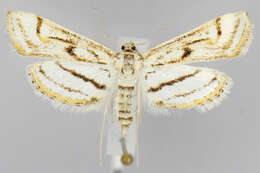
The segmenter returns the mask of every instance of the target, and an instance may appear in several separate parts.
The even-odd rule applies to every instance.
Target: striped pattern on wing
[[[251,31],[252,29],[252,25],[248,16],[246,12],[238,12],[224,15],[208,22],[209,23],[204,24],[185,34],[163,43],[152,49],[148,51],[145,55],[145,64],[148,65],[156,66],[168,64],[185,63],[214,60],[217,59],[234,57],[241,54],[245,54],[247,52],[252,35]]]
[[[86,63],[71,61],[64,61],[58,60],[56,61],[47,61],[31,65],[28,68],[28,73],[31,79],[33,86],[38,94],[44,95],[51,99],[56,103],[60,105],[67,105],[76,106],[85,110],[89,109],[94,108],[102,103],[105,99],[112,86],[112,73],[110,67],[106,65],[96,64],[94,67],[92,63]]]
[[[79,61],[86,62],[94,62],[102,64],[106,64],[111,61],[111,57],[114,53],[112,51],[101,44],[89,39],[71,31],[44,18],[33,14],[17,11],[13,11],[8,13],[8,19],[7,23],[12,42],[18,51],[21,55],[30,56],[50,57],[55,58]]]
[[[144,92],[148,100],[149,105],[153,106],[157,108],[170,108],[183,109],[196,108],[202,111],[208,110],[220,103],[229,91],[230,87],[231,89],[232,82],[230,78],[224,74],[216,71],[212,69],[195,67],[184,65],[167,65],[159,67],[149,67],[144,70]]]

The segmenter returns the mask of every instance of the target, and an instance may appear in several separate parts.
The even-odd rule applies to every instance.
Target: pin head
[[[128,166],[132,164],[134,159],[132,155],[133,154],[131,154],[127,152],[123,153],[123,155],[121,157],[121,161],[124,166]]]

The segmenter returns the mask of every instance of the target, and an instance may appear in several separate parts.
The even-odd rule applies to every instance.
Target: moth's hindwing
[[[144,70],[144,92],[148,100],[150,106],[158,108],[168,108],[185,109],[196,108],[202,111],[208,110],[219,104],[230,90],[232,84],[232,80],[229,77],[222,73],[216,71],[212,69],[195,67],[183,65],[166,65],[161,67],[151,67]]]
[[[93,67],[93,63],[86,63],[71,61],[64,61],[58,60],[56,61],[47,61],[31,65],[28,68],[28,72],[31,81],[36,92],[41,95],[46,96],[54,101],[55,105],[68,105],[76,107],[85,111],[94,108],[102,103],[105,99],[108,93],[111,89],[112,83],[112,71],[109,66],[105,65],[97,64]]]

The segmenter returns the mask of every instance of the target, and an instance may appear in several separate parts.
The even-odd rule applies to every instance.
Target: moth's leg
[[[112,123],[113,121],[113,104],[112,104],[113,102],[113,95],[114,87],[115,85],[113,84],[110,93],[109,93],[105,102],[104,115],[104,119],[103,117],[102,123],[100,135],[99,153],[99,159],[101,167],[103,163],[102,164],[103,150],[102,152],[103,148],[103,141],[104,133],[105,121],[108,120],[108,115],[107,117],[109,105],[110,103],[112,106],[111,105],[111,109]],[[116,82],[112,82],[114,83]]]
[[[114,116],[117,116],[115,115],[114,114],[114,104],[115,100],[113,99],[117,96],[114,95],[115,93],[117,83],[119,72],[115,69],[114,68],[113,72],[112,76],[113,75],[112,81],[113,79],[111,90],[111,94],[109,95],[110,99],[109,98],[110,107],[110,111],[111,115],[112,123],[114,122]],[[115,54],[115,56],[119,56],[120,54],[120,52],[119,52]]]
[[[107,108],[107,104],[106,102],[104,114],[104,119],[103,117],[102,123],[100,135],[100,139],[99,150],[99,163],[101,167],[103,164],[103,159],[102,161],[103,157],[103,144],[104,130],[105,123],[107,116],[107,110],[106,106]]]
[[[113,102],[114,104],[113,96],[116,82],[117,76],[117,72],[115,72],[111,75],[113,75],[113,83],[111,87],[110,91],[108,91],[107,98],[105,102],[104,113],[104,117],[102,123],[100,135],[99,153],[99,157],[100,165],[104,164],[102,163],[103,151],[102,152],[103,147],[103,143],[104,131],[105,121],[108,120],[108,115],[107,117],[109,107],[109,103],[111,105],[110,108],[112,110],[110,110],[112,122],[112,124],[114,120],[113,115]]]
[[[142,102],[141,83],[140,78],[139,76],[137,91],[137,106],[136,121],[136,159],[137,167],[139,167],[139,128],[141,116],[141,108]]]
[[[137,91],[137,100],[138,98],[137,107],[137,114],[136,114],[138,125],[140,125],[141,119],[141,108],[142,104],[141,106],[142,102],[142,96],[141,89],[142,91],[141,87],[141,83],[140,78],[139,76]]]

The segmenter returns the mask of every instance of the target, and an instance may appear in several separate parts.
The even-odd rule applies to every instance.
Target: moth
[[[130,126],[136,122],[138,128],[143,102],[151,109],[159,113],[164,109],[196,109],[200,111],[207,111],[218,105],[226,96],[232,85],[232,80],[226,75],[213,69],[189,66],[184,64],[222,59],[230,59],[246,53],[252,38],[252,25],[248,16],[247,12],[237,12],[224,15],[216,18],[182,35],[162,43],[143,54],[138,51],[137,44],[131,41],[124,43],[121,48],[121,52],[116,53],[107,47],[88,38],[84,37],[40,16],[19,11],[8,11],[7,24],[12,43],[19,53],[24,56],[36,56],[50,59],[45,61],[27,66],[27,73],[37,94],[49,98],[58,108],[68,108],[75,111],[87,111],[99,109],[103,106],[105,114],[110,114],[121,128],[121,136],[126,138]],[[133,160],[130,153],[125,152],[122,156],[122,162],[129,165]]]

